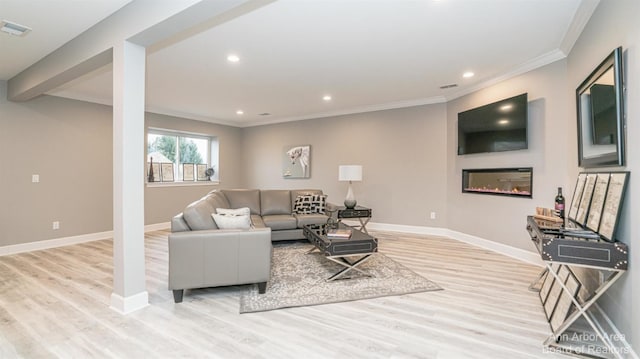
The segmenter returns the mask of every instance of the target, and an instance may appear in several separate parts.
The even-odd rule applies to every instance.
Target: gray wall
[[[574,185],[569,179],[569,164],[574,164],[573,158],[567,156],[567,149],[575,147],[575,125],[567,116],[567,104],[572,105],[572,98],[567,97],[566,86],[566,61],[558,61],[554,63],[452,101],[447,104],[447,170],[448,186],[447,205],[448,217],[447,228],[526,250],[535,251],[525,229],[527,215],[531,215],[536,207],[553,207],[557,188],[562,186],[567,194],[570,185]],[[525,150],[457,156],[457,114],[462,111],[517,95],[528,92],[529,109],[528,148]],[[461,193],[462,169],[475,168],[503,168],[505,167],[533,167],[533,179],[532,198],[522,198],[465,193]]]
[[[28,102],[15,103],[6,100],[6,81],[0,83],[0,246],[18,244],[109,231],[113,229],[112,164],[112,107],[49,96],[43,96]],[[241,147],[241,129],[237,128],[148,113],[145,118],[147,126],[165,128],[212,135],[217,136],[220,144],[220,185],[161,187],[146,187],[145,192],[145,224],[166,223],[188,204],[214,188],[241,186],[241,167],[239,159]],[[40,183],[31,183],[32,174],[40,175]],[[52,230],[52,221],[60,221],[60,230]]]
[[[6,102],[6,82],[1,82],[0,89],[0,204],[2,211],[0,218],[0,245],[16,244],[112,230],[112,135],[111,107],[102,106],[46,96],[24,103]],[[40,175],[40,183],[31,183],[32,174]],[[60,221],[60,229],[53,231],[52,221]]]
[[[640,143],[638,139],[640,135],[640,125],[638,121],[640,114],[640,23],[637,18],[640,13],[640,3],[636,0],[620,0],[616,1],[601,1],[597,9],[567,58],[568,70],[568,94],[573,97],[575,89],[606,56],[618,46],[622,46],[624,51],[625,80],[627,91],[626,101],[627,117],[627,167],[612,169],[632,171],[619,228],[619,240],[628,244],[630,248],[630,256],[629,271],[603,297],[600,301],[605,310],[628,340],[637,350],[640,345],[640,311],[637,304],[640,300],[640,249],[638,239],[640,231],[637,225],[637,219],[640,212],[640,178],[638,177],[640,168]],[[577,145],[572,144],[570,151],[570,164],[574,175],[580,170],[577,166]],[[576,111],[574,106],[568,106],[568,118],[575,122]],[[571,105],[576,101],[571,98]]]
[[[445,104],[432,105],[278,124],[244,129],[243,142],[243,171],[247,180],[246,187],[267,188],[322,188],[328,196],[328,201],[341,205],[347,192],[347,183],[338,181],[338,166],[342,164],[359,164],[363,166],[363,181],[354,183],[353,187],[358,203],[373,208],[373,221],[394,224],[444,227],[446,222],[446,171]],[[311,179],[283,179],[281,156],[284,146],[298,144],[311,145]],[[431,211],[437,212],[437,220],[428,219]]]

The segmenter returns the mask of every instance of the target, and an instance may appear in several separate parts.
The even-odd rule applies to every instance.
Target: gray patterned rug
[[[305,243],[274,244],[272,262],[271,277],[265,294],[258,294],[257,285],[251,286],[240,295],[240,313],[257,312],[292,307],[316,305],[428,291],[442,290],[438,285],[403,266],[381,253],[377,254],[357,267],[374,276],[367,277],[353,271],[347,274],[352,279],[343,279],[327,282],[326,279],[344,267],[327,259],[317,251],[306,254],[313,245]]]

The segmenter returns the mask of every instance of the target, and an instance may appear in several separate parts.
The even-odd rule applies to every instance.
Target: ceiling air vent
[[[25,36],[27,33],[31,31],[31,28],[11,22],[6,20],[2,20],[1,22],[0,20],[0,31],[16,36]]]
[[[454,88],[458,86],[457,84],[450,84],[446,85],[440,86],[440,89],[445,89]]]
[[[260,113],[259,116],[268,116],[272,114],[268,113],[264,112],[266,113]]]

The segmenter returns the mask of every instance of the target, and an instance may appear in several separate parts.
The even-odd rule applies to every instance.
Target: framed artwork
[[[282,156],[282,172],[283,178],[310,178],[310,145],[292,145],[283,147]]]
[[[194,176],[194,164],[192,163],[186,163],[182,165],[183,167],[183,172],[182,170],[183,176],[183,181],[194,181],[195,177]]]
[[[593,192],[595,185],[597,174],[591,173],[587,174],[584,191],[581,198],[576,217],[575,222],[583,226],[584,226],[587,216]]]
[[[599,232],[602,238],[609,241],[613,241],[622,204],[628,179],[629,172],[616,172],[611,173],[602,211],[601,216]]]
[[[539,293],[540,298],[542,305],[545,302],[552,284],[554,279],[547,269],[547,271],[544,277]]]
[[[544,304],[544,310],[548,320],[551,320],[558,301],[563,290],[561,285],[558,282],[558,280],[554,280],[552,284]],[[566,265],[560,265],[557,273],[560,281],[564,283],[570,272]],[[548,276],[554,277],[550,272]]]
[[[580,202],[584,189],[586,178],[586,173],[580,173],[578,176],[571,203],[568,213],[568,218],[575,221],[577,215]]]
[[[173,182],[174,180],[174,164],[172,163],[161,163],[160,165],[161,169],[162,179],[163,182]]]
[[[198,164],[196,165],[197,173],[197,180],[200,181],[207,181],[206,168],[207,170],[207,164]]]
[[[156,162],[151,163],[147,162],[147,181],[150,182],[161,182],[161,173],[160,164]],[[153,173],[153,179],[151,180],[150,172],[151,173]]]
[[[608,173],[598,173],[595,184],[590,207],[587,219],[586,227],[594,232],[598,232],[600,223],[601,215],[608,186],[610,174]]]
[[[551,328],[554,332],[563,324],[570,312],[570,310],[573,304],[573,300],[576,296],[581,285],[576,276],[571,271],[564,283],[566,288],[561,293],[550,321],[549,321]]]

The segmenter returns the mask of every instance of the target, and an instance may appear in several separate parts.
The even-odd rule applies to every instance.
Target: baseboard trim
[[[10,255],[15,254],[60,247],[94,241],[108,239],[113,237],[113,231],[106,231],[104,232],[100,232],[53,239],[6,246],[0,248],[0,256]]]
[[[0,247],[0,256],[3,256],[41,250],[54,248],[106,239],[113,239],[113,231],[106,231],[104,232],[99,232],[67,237],[64,237],[27,243],[11,245]],[[170,228],[170,222],[145,225],[145,232],[161,230]]]
[[[159,223],[147,225],[145,227],[145,232],[148,232],[162,230],[166,230],[171,228],[171,222],[161,222],[163,223]]]
[[[137,294],[127,297],[123,297],[115,293],[111,293],[111,303],[110,308],[115,311],[122,315],[126,315],[141,309],[145,307],[149,306],[148,295],[148,291],[144,291]]]
[[[497,252],[528,263],[542,266],[542,262],[538,254],[492,241],[479,237],[441,227],[430,227],[422,226],[402,225],[372,222],[367,225],[367,229],[406,233],[447,237]],[[113,231],[102,232],[54,239],[28,243],[5,246],[0,248],[0,256],[15,254],[64,246],[100,240],[113,238]],[[145,232],[170,229],[170,222],[163,222],[145,226]],[[344,221],[349,224],[357,225],[360,223],[353,221]]]
[[[544,266],[539,254],[489,240],[479,237],[441,227],[427,227],[421,226],[399,225],[383,223],[371,223],[367,225],[367,229],[405,233],[437,236],[450,238],[496,252],[527,263],[539,266]]]

